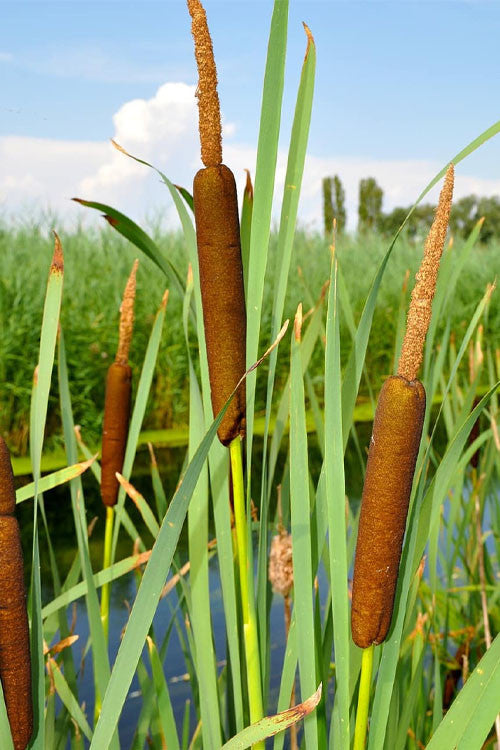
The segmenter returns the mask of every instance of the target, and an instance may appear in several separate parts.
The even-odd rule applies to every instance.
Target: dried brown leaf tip
[[[136,276],[138,265],[138,261],[136,258],[126,285],[120,310],[119,341],[115,362],[121,364],[126,365],[128,361],[133,329],[134,315],[134,306],[136,287]]]
[[[253,185],[252,183],[250,171],[247,169],[245,169],[246,174],[245,195],[248,197],[250,201],[253,201]]]
[[[54,251],[52,259],[50,273],[58,273],[62,274],[64,270],[64,261],[63,256],[62,245],[59,237],[54,230]]]
[[[422,361],[425,339],[431,318],[433,297],[435,292],[440,260],[443,251],[452,203],[454,180],[454,166],[450,163],[440,195],[433,223],[425,243],[423,259],[416,277],[416,282],[413,290],[407,319],[407,323],[398,370],[398,374],[411,381],[416,378]]]
[[[195,54],[199,77],[196,95],[198,99],[199,113],[199,127],[201,146],[201,156],[204,166],[216,166],[222,163],[222,135],[219,97],[217,91],[217,74],[211,37],[208,27],[205,10],[199,0],[187,0],[188,9],[192,19],[192,33],[195,45]]]
[[[302,307],[302,303],[299,303],[295,317],[294,322],[294,333],[296,341],[300,343],[301,337],[301,333],[303,320]]]
[[[303,26],[307,37],[307,44],[305,56],[305,60],[307,60],[311,45],[314,45],[314,38],[309,28],[305,22],[303,22]]]

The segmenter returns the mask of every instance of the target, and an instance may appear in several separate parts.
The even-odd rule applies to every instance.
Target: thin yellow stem
[[[114,512],[113,506],[106,506],[106,520],[104,546],[103,565],[103,570],[111,565],[112,537],[113,530]],[[106,642],[108,641],[109,627],[109,614],[110,592],[110,584],[106,583],[102,586],[101,603],[101,616]]]
[[[374,643],[363,651],[362,657],[360,683],[358,699],[353,750],[364,750],[367,730],[370,693],[371,679],[372,675],[374,651]]]
[[[246,517],[241,445],[241,441],[238,436],[229,444],[233,487],[234,513],[238,555],[239,574],[244,634],[244,638],[250,713],[250,722],[254,723],[264,717],[263,709],[259,654],[252,571],[249,570],[247,517]],[[259,750],[264,750],[265,744],[261,741],[253,746]]]

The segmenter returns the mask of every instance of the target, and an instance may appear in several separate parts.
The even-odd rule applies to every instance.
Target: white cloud
[[[155,173],[118,152],[107,142],[68,141],[7,136],[0,138],[0,207],[10,214],[29,205],[49,206],[68,222],[91,214],[67,199],[76,196],[111,204],[140,222],[149,213],[162,211],[166,226],[172,226],[175,221],[175,211],[166,190]],[[125,103],[113,116],[112,137],[131,153],[152,163],[163,171],[175,182],[190,188],[194,173],[200,166],[195,87],[182,83],[165,83],[150,100],[136,99]],[[373,175],[384,191],[384,210],[389,210],[397,205],[410,205],[442,165],[428,161],[410,160],[379,160],[354,157],[323,157],[309,155],[306,161],[299,211],[299,221],[320,230],[322,208],[321,183],[323,176],[339,174],[345,188],[349,227],[354,229],[356,222],[358,185],[361,178]],[[234,124],[225,122],[224,157],[235,173],[240,192],[245,182],[244,168],[255,171],[255,147],[236,143]],[[464,175],[459,164],[454,197],[459,198],[467,194],[500,195],[500,181]],[[277,164],[275,214],[278,219],[286,169],[286,154],[280,151]],[[435,201],[439,187],[435,187],[426,200]]]

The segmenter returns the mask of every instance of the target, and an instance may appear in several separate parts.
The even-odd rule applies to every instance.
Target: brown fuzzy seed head
[[[407,318],[406,331],[398,367],[398,374],[410,381],[416,378],[422,361],[424,344],[432,313],[432,301],[434,296],[441,257],[445,242],[452,202],[454,179],[454,168],[452,163],[447,171],[444,184],[440,194],[434,220],[424,246],[424,256],[417,274]]]
[[[134,306],[136,287],[136,276],[138,265],[138,260],[135,260],[124,291],[122,303],[120,309],[119,342],[115,362],[127,366],[131,342],[133,329],[134,315]]]
[[[398,375],[387,379],[382,388],[377,404],[363,490],[353,578],[351,625],[353,640],[359,647],[368,648],[372,643],[379,644],[385,639],[390,626],[409,502],[425,412],[425,389],[419,380],[410,382]]]
[[[271,542],[268,575],[273,591],[280,594],[284,597],[288,595],[293,585],[292,536],[283,529],[280,533],[274,536]]]
[[[129,423],[131,396],[131,382],[132,374],[130,366],[120,364],[115,362],[109,367],[107,375],[102,442],[101,477],[101,494],[103,502],[106,506],[116,505],[119,487],[115,474],[122,471]]]
[[[196,93],[199,109],[199,129],[201,145],[201,156],[204,166],[214,166],[222,164],[222,144],[220,106],[217,90],[217,74],[211,37],[208,27],[205,10],[199,0],[187,0],[188,9],[192,19],[192,32],[195,44],[195,54],[198,70],[198,85]]]
[[[11,516],[15,513],[16,500],[14,480],[10,456],[7,446],[3,438],[0,436],[0,516]]]
[[[1,517],[0,522],[0,569],[2,573],[2,583],[0,591],[0,676],[15,750],[25,750],[33,731],[33,719],[31,685],[31,671],[29,633],[24,582],[23,560],[18,522],[15,517]]]
[[[246,360],[246,316],[236,188],[233,174],[224,164],[200,170],[195,177],[193,191],[201,292],[213,411],[216,416],[245,372]],[[218,431],[219,440],[226,446],[238,435],[244,436],[246,399],[244,381],[239,387],[223,419]]]

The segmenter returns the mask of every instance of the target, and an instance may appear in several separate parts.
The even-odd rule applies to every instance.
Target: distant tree
[[[414,210],[406,222],[404,231],[409,239],[413,241],[418,241],[424,238],[427,234],[433,220],[435,207],[430,204],[419,204]],[[381,233],[387,236],[394,236],[405,220],[412,207],[397,207],[387,214],[382,213],[379,219],[378,228]]]
[[[383,191],[374,178],[370,177],[365,179],[360,180],[359,187],[358,227],[359,232],[373,231],[378,229],[382,211]]]
[[[477,220],[484,216],[485,220],[484,224],[481,230],[481,239],[484,243],[495,237],[500,238],[500,198],[496,196],[491,197],[483,197],[478,201]]]
[[[468,235],[479,218],[478,213],[478,197],[475,195],[468,195],[453,203],[450,219],[450,227],[453,234],[464,236]]]
[[[325,177],[322,182],[323,194],[323,206],[324,228],[325,236],[329,236],[332,230],[333,218],[334,218],[332,194],[332,177]]]
[[[340,235],[345,229],[347,218],[345,204],[345,192],[338,174],[333,177],[334,195],[333,212],[337,222],[337,231]]]
[[[484,216],[485,220],[481,233],[481,241],[487,242],[494,237],[500,237],[500,200],[497,196],[487,197],[479,197],[475,195],[469,195],[457,201],[452,208],[450,220],[450,227],[453,233],[466,237],[468,236],[480,218]]]

